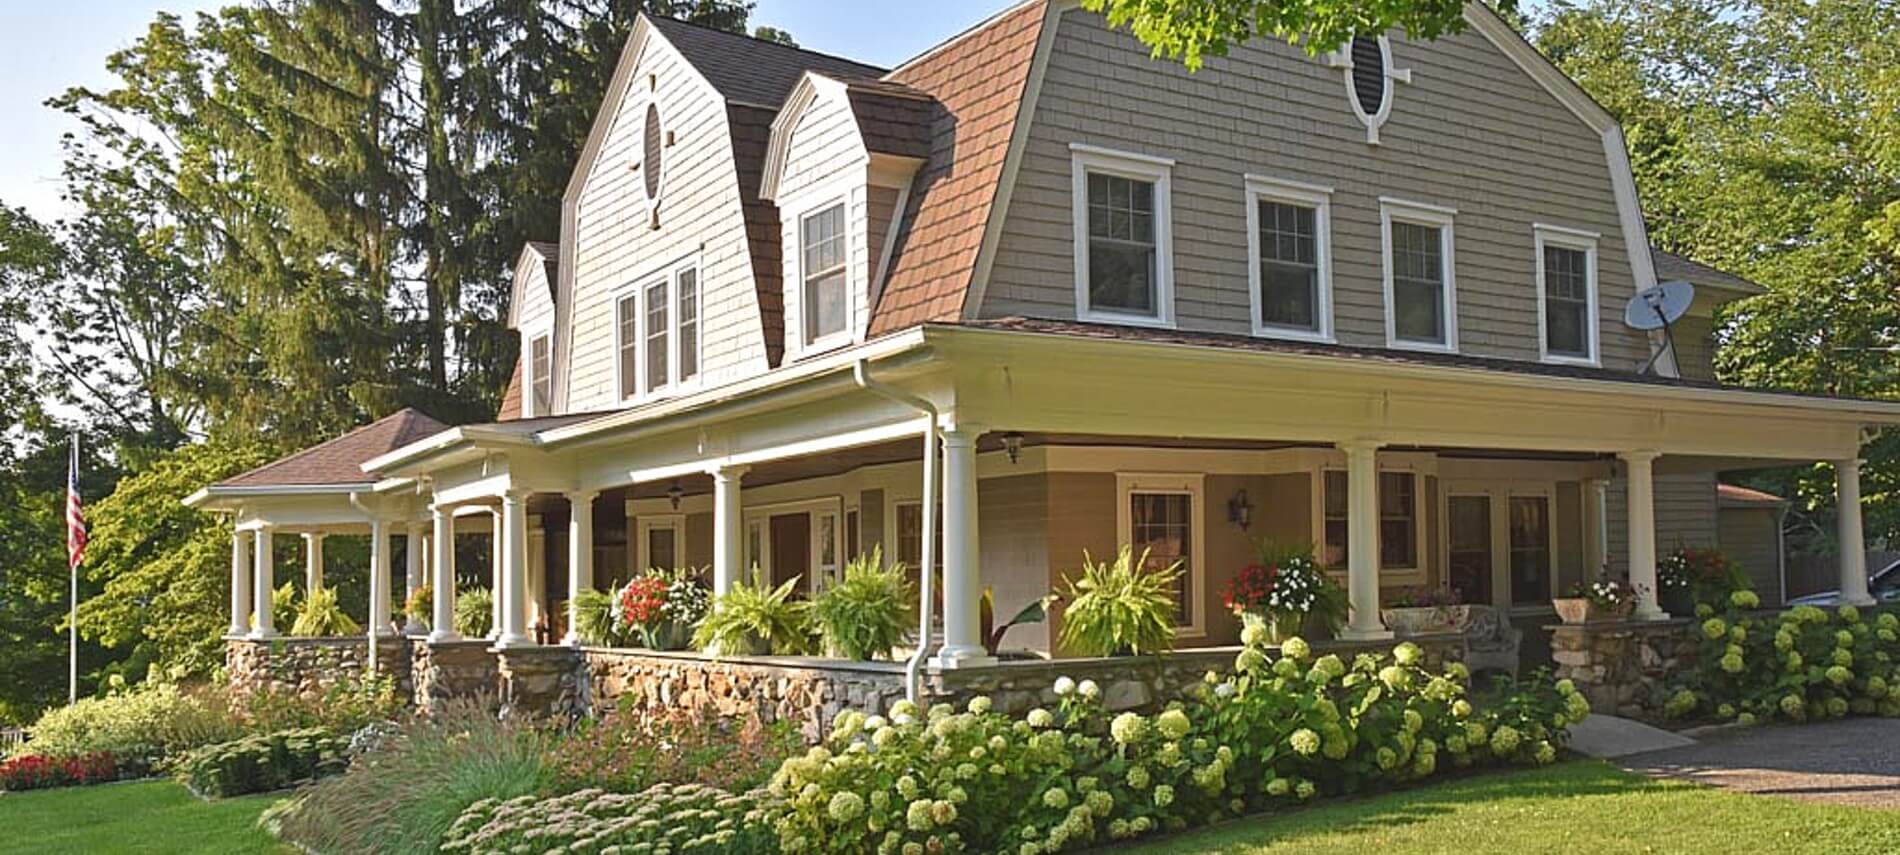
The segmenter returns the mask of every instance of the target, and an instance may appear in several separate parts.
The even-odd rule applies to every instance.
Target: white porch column
[[[461,640],[454,628],[454,614],[456,581],[454,551],[454,520],[452,507],[435,506],[432,510],[434,528],[432,572],[432,629],[428,637],[430,643],[451,642]]]
[[[740,465],[713,469],[714,496],[713,593],[716,598],[728,592],[745,577],[749,569],[744,566],[744,530],[741,482],[749,468]]]
[[[1661,620],[1669,616],[1660,609],[1658,601],[1656,540],[1653,481],[1653,463],[1660,453],[1650,450],[1640,450],[1618,454],[1626,466],[1629,582],[1640,593],[1632,616],[1639,620]]]
[[[579,614],[577,595],[593,587],[593,503],[598,493],[584,491],[567,494],[567,499],[570,505],[568,573],[568,603],[567,628],[562,643],[569,646],[577,646],[581,643],[576,631]]]
[[[389,635],[391,631],[390,603],[391,597],[391,554],[388,522],[378,518],[370,520],[370,600],[368,614],[368,635],[373,640]]]
[[[405,605],[412,600],[417,590],[427,584],[425,573],[424,556],[428,548],[425,534],[426,526],[420,522],[410,522],[407,528],[405,552],[405,566],[406,576]],[[402,631],[406,635],[420,635],[425,633],[423,622],[419,616],[407,613],[405,608],[406,621]]]
[[[229,635],[240,636],[249,633],[252,603],[251,575],[253,571],[250,549],[250,539],[245,531],[234,529],[232,539],[231,592],[231,621],[229,627]]]
[[[1834,461],[1837,477],[1837,515],[1841,603],[1858,606],[1870,606],[1876,603],[1869,590],[1869,580],[1866,565],[1866,550],[1863,532],[1860,481],[1861,459],[1848,458]]]
[[[504,609],[503,604],[507,596],[506,589],[508,581],[504,568],[504,555],[507,549],[504,539],[504,524],[502,511],[498,508],[491,515],[491,624],[488,638],[493,639],[500,638]]]
[[[526,506],[527,494],[511,490],[502,494],[502,509],[500,513],[502,556],[501,564],[502,594],[498,599],[502,620],[496,639],[496,647],[512,647],[532,645],[534,640],[526,632],[526,605],[527,521]]]
[[[1393,633],[1384,627],[1380,615],[1380,563],[1377,453],[1382,444],[1378,442],[1362,440],[1337,444],[1347,457],[1348,590],[1350,605],[1349,622],[1340,637],[1351,640],[1379,640],[1393,638]]]
[[[277,636],[273,618],[272,603],[274,588],[274,567],[272,545],[274,529],[268,525],[255,529],[253,554],[254,568],[253,592],[254,626],[248,635],[253,638],[263,639]]]
[[[986,665],[995,662],[984,647],[980,626],[981,585],[979,564],[978,491],[975,445],[983,430],[981,426],[963,425],[942,433],[944,464],[944,550],[943,562],[945,639],[943,646],[932,660],[932,667],[943,669]]]
[[[310,598],[310,592],[323,587],[323,534],[309,530],[303,534],[303,594],[305,599]]]

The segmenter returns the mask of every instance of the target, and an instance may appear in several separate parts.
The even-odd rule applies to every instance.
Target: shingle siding
[[[1533,222],[1598,232],[1602,348],[1605,367],[1629,370],[1648,353],[1645,341],[1620,325],[1621,306],[1634,290],[1602,138],[1474,30],[1423,43],[1392,36],[1394,67],[1413,69],[1413,84],[1394,84],[1393,108],[1376,147],[1350,109],[1341,71],[1293,46],[1259,39],[1191,74],[1176,63],[1156,60],[1129,34],[1107,30],[1098,16],[1074,11],[1061,14],[980,316],[1075,317],[1070,144],[1077,142],[1172,159],[1175,313],[1183,329],[1243,333],[1250,331],[1244,175],[1252,173],[1331,186],[1335,319],[1338,340],[1347,345],[1385,345],[1380,196],[1457,208],[1455,252],[1459,339],[1465,353],[1530,360],[1539,359]]]

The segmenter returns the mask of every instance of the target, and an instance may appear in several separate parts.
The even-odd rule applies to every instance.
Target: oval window
[[[1367,116],[1377,115],[1385,101],[1388,86],[1384,51],[1378,37],[1354,37],[1351,44],[1352,78],[1354,95],[1361,112]]]
[[[661,188],[663,145],[660,115],[657,105],[649,104],[645,115],[644,138],[644,188],[649,201],[657,200]]]

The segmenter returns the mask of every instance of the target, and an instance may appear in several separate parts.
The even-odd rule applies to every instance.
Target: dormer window
[[[551,415],[551,334],[542,334],[532,337],[529,350],[529,361],[530,387],[531,391],[529,417]]]
[[[849,324],[849,297],[847,283],[846,209],[842,201],[804,217],[800,225],[802,272],[802,308],[804,343],[809,346],[835,335],[846,334]]]

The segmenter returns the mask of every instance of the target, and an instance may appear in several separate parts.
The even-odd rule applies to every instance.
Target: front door
[[[1451,495],[1447,500],[1448,534],[1448,582],[1468,603],[1489,603],[1493,601],[1492,590],[1493,560],[1490,497],[1485,495]]]
[[[811,563],[811,516],[808,512],[771,515],[769,522],[770,540],[770,554],[769,575],[771,586],[775,588],[794,578],[802,580],[797,588],[801,593],[809,587]]]
[[[1513,481],[1509,482],[1449,482],[1446,487],[1446,565],[1449,584],[1463,595],[1465,602],[1506,607],[1547,607],[1554,592],[1553,485]]]

